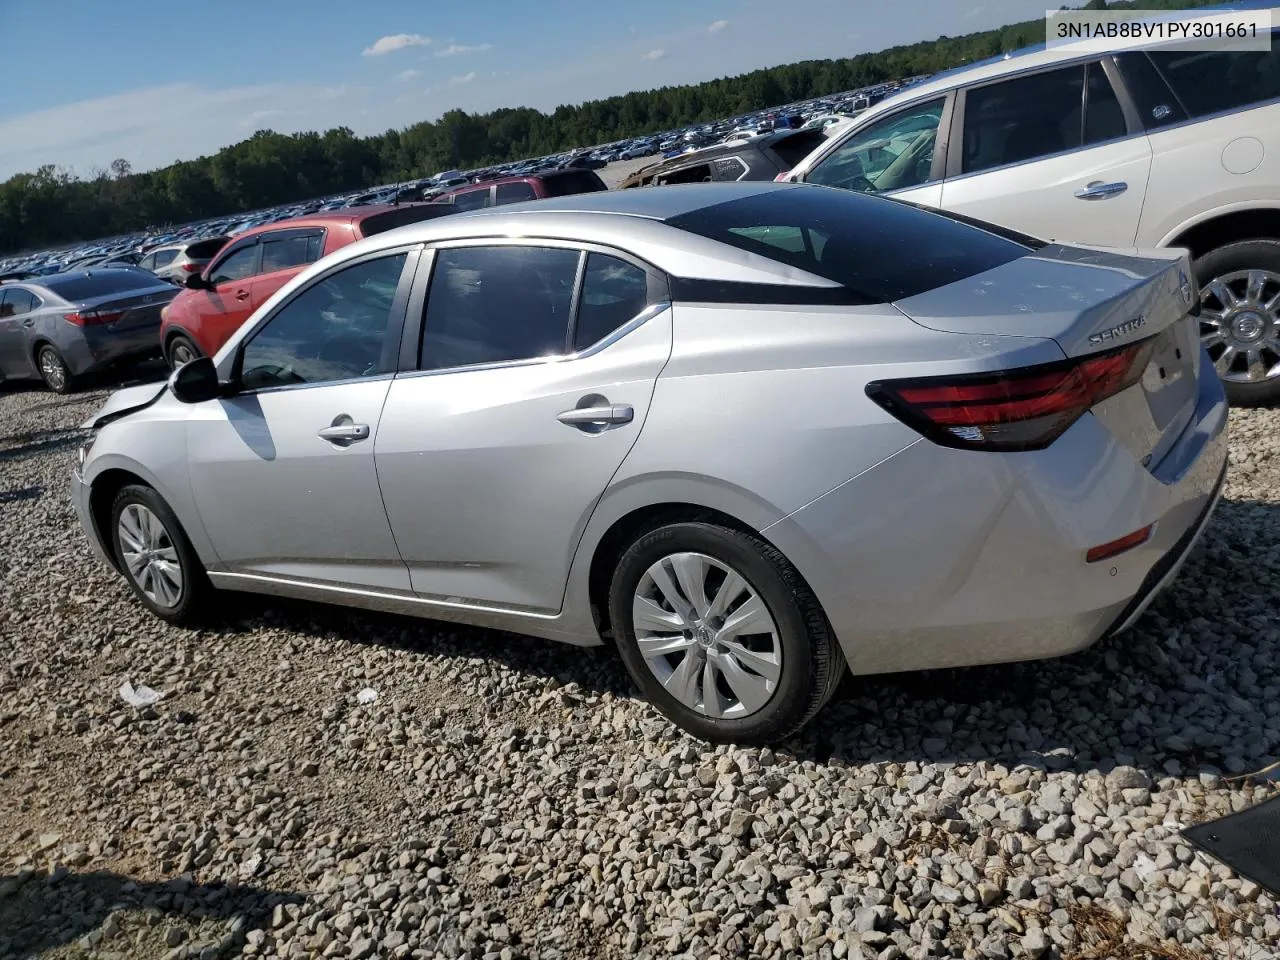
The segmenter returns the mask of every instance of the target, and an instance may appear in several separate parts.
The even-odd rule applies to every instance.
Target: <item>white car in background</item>
[[[1012,55],[939,75],[871,108],[839,136],[829,138],[796,166],[784,179],[880,193],[988,221],[1058,242],[1130,248],[1179,247],[1190,249],[1199,288],[1201,337],[1233,403],[1280,401],[1280,41],[1274,33],[1271,51],[1203,51],[1176,44],[1103,55],[1044,50]]]

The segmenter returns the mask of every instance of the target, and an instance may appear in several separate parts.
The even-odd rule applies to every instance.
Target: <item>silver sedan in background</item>
[[[354,244],[308,268],[263,305],[219,353],[178,368],[169,383],[119,391],[90,422],[97,435],[81,452],[71,488],[88,539],[154,613],[176,623],[196,617],[215,589],[245,590],[486,625],[581,645],[613,642],[636,684],[672,721],[706,740],[760,743],[785,739],[821,709],[846,669],[862,674],[1064,655],[1128,626],[1172,578],[1210,516],[1224,476],[1226,400],[1199,344],[1186,256],[1164,251],[1134,256],[1050,244],[900,202],[821,187],[747,182],[590,194],[504,207],[405,227]]]
[[[67,393],[80,375],[160,355],[159,336],[162,309],[179,293],[178,288],[134,267],[117,267],[74,271],[0,285],[0,379],[41,379],[56,393]]]

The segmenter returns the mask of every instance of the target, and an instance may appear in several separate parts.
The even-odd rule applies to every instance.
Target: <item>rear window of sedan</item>
[[[668,225],[783,263],[842,285],[867,304],[898,301],[990,270],[1030,253],[1035,242],[1019,243],[1006,232],[962,222],[945,214],[896,201],[825,187],[802,186],[771,191],[703,208],[667,220]]]
[[[66,301],[75,301],[155,287],[164,287],[172,289],[171,285],[133,270],[105,270],[101,272],[74,274],[63,277],[51,277],[42,281],[42,285]]]

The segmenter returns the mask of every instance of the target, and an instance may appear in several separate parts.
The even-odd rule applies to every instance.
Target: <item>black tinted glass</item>
[[[210,259],[229,242],[224,236],[195,242],[188,246],[186,252],[188,257],[195,260]]]
[[[484,208],[490,205],[490,188],[487,188],[465,192],[454,195],[452,203],[458,211],[466,211]]]
[[[241,374],[242,385],[251,389],[300,383],[317,383],[367,376],[378,373],[391,319],[391,309],[406,258],[404,253],[360,263],[318,280],[279,311],[250,340],[244,350]]]
[[[549,196],[559,196],[590,192],[598,192],[606,190],[606,186],[598,175],[592,171],[584,171],[569,172],[548,177],[543,180],[543,186],[545,193]]]
[[[437,251],[426,309],[420,359],[421,369],[436,369],[564,354],[579,256],[574,250],[518,246],[447,248]]]
[[[496,184],[496,204],[502,204],[512,203],[536,199],[537,195],[531,184],[524,182],[517,182],[513,183]]]
[[[1124,136],[1127,131],[1124,115],[1114,90],[1100,63],[1095,62],[1087,66],[1087,99],[1085,113],[1084,144],[1089,145]]]
[[[163,282],[156,278],[131,270],[111,270],[99,273],[75,274],[63,278],[53,277],[41,281],[44,286],[62,298],[71,302],[136,290],[154,288]]]
[[[265,273],[307,264],[318,258],[312,252],[318,253],[318,235],[294,235],[276,239],[268,237],[263,240],[262,262],[260,272]]]
[[[963,171],[972,172],[1035,159],[1079,147],[1081,143],[1084,70],[1079,65],[1013,79],[968,90],[965,103]]]
[[[769,148],[779,159],[783,165],[782,169],[789,170],[807,156],[822,143],[824,139],[821,130],[813,129],[799,132],[780,138],[772,143]]]
[[[1176,49],[1153,50],[1149,52],[1150,59],[1192,116],[1200,116],[1240,107],[1280,97],[1280,41],[1280,37],[1273,35],[1272,48],[1266,51],[1215,51]]]
[[[234,251],[217,265],[210,275],[210,281],[215,284],[243,279],[253,275],[259,272],[258,267],[261,250],[261,244],[255,243]]]
[[[843,190],[804,186],[777,190],[697,210],[668,220],[669,225],[769,258],[841,284],[865,302],[890,302],[908,297],[987,271],[1025,255],[1031,248],[957,220],[910,205]]]
[[[601,340],[643,311],[648,303],[648,277],[643,269],[620,259],[602,254],[590,253],[587,260],[577,318],[573,346],[573,350],[582,350]]]
[[[30,312],[36,308],[39,302],[34,295],[24,290],[12,288],[0,289],[0,318],[22,315]]]

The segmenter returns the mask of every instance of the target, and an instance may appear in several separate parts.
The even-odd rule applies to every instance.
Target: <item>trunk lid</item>
[[[1054,339],[1068,358],[1081,358],[1150,340],[1150,358],[1139,383],[1093,407],[1093,413],[1128,451],[1150,468],[1156,467],[1194,415],[1202,354],[1198,323],[1191,312],[1197,300],[1188,255],[1175,250],[1141,250],[1122,254],[1114,250],[1052,245],[982,274],[898,302],[896,306],[919,325],[945,332]]]
[[[177,296],[180,291],[176,286],[166,284],[160,287],[156,286],[79,301],[77,310],[104,313],[121,313],[120,317],[108,324],[102,325],[101,330],[125,332],[149,326],[158,327],[161,321],[161,310]]]

